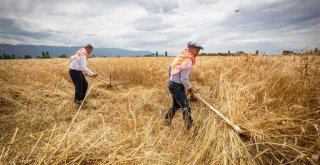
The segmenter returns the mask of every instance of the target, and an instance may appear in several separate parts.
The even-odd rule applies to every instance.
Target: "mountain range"
[[[3,49],[0,49],[0,53],[3,54],[3,53],[11,55],[13,54],[17,57],[24,57],[25,55],[29,55],[33,57],[42,56],[42,52],[49,52],[50,57],[57,57],[61,55],[65,55],[70,56],[75,54],[77,50],[78,50],[84,46],[76,46],[70,47],[62,46],[58,46],[36,45],[8,45],[6,46],[0,46]],[[94,48],[94,51],[90,54],[92,55],[104,57],[125,56],[141,56],[153,54],[155,53],[148,51],[139,51],[129,50],[118,48],[105,48],[97,47],[99,48]]]

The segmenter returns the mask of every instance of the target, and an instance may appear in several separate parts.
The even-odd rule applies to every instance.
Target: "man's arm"
[[[191,100],[196,100],[195,96],[194,95],[194,91],[190,83],[189,79],[192,68],[192,65],[191,67],[187,67],[187,68],[181,71],[181,81],[184,86],[187,90],[187,91],[190,95]]]
[[[187,90],[193,87],[191,85],[189,79],[189,78],[192,68],[190,67],[191,68],[187,68],[181,71],[181,81],[184,86]]]
[[[95,77],[96,75],[96,74],[92,72],[92,71],[88,69],[86,65],[87,65],[87,61],[86,63],[87,59],[86,61],[86,56],[79,56],[80,62],[80,66],[83,71],[88,75],[92,77]]]

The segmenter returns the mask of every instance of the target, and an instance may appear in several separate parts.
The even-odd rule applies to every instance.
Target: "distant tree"
[[[230,50],[228,50],[228,55],[230,55]]]
[[[259,50],[256,50],[256,53],[254,54],[258,55],[259,54]]]
[[[156,57],[158,57],[158,51],[156,51]]]
[[[12,59],[15,59],[16,58],[14,53],[13,55],[12,53]]]
[[[14,54],[11,54],[13,55],[3,53],[3,59],[14,59],[15,58]]]
[[[67,55],[63,54],[64,55],[60,55],[59,58],[68,58]]]
[[[25,59],[31,59],[33,57],[29,55],[25,55],[24,58]]]
[[[144,57],[154,57],[155,54],[150,54],[148,55],[144,55]]]
[[[41,58],[46,59],[47,58],[51,58],[48,51],[42,51],[42,55]]]
[[[46,58],[50,58],[49,52],[47,51],[46,50],[45,57]]]
[[[95,56],[97,55],[92,55],[93,58],[97,57]]]
[[[319,53],[318,48],[315,48],[314,53],[317,54]]]
[[[245,55],[247,54],[243,51],[238,51],[237,50],[236,55]]]
[[[167,57],[167,51],[165,51],[165,57]]]
[[[293,53],[293,51],[284,50],[282,53],[282,55],[294,54]]]

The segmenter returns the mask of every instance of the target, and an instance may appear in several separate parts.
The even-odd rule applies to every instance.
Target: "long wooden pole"
[[[239,126],[235,124],[230,120],[223,115],[219,110],[215,108],[206,101],[200,96],[199,95],[195,95],[196,98],[198,99],[206,105],[215,113],[220,117],[229,125],[239,134],[244,134],[245,130],[244,132]]]
[[[109,87],[113,87],[125,84],[129,83],[127,82],[115,84],[111,84],[111,83],[100,79],[96,77],[93,79],[97,79],[96,80],[101,82],[108,86]]]
[[[109,86],[112,86],[111,83],[100,79],[96,77],[95,78],[95,79]]]

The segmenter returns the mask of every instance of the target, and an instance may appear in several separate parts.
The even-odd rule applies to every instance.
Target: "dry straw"
[[[90,60],[88,67],[100,74],[99,79],[114,84],[126,82],[129,83],[106,89],[105,83],[88,78],[90,86],[86,100],[79,108],[73,102],[73,86],[68,73],[68,61],[63,59],[31,60],[18,60],[0,61],[0,164],[251,164],[316,164],[312,159],[316,159],[319,153],[320,121],[320,56],[277,56],[267,57],[241,56],[237,57],[200,57],[191,77],[192,85],[200,90],[199,94],[208,102],[213,105],[235,124],[250,132],[250,136],[244,140],[222,120],[205,105],[200,102],[191,103],[194,126],[190,131],[186,131],[181,112],[177,113],[170,128],[163,125],[164,115],[171,103],[171,97],[167,89],[167,68],[173,58],[96,58]]]

